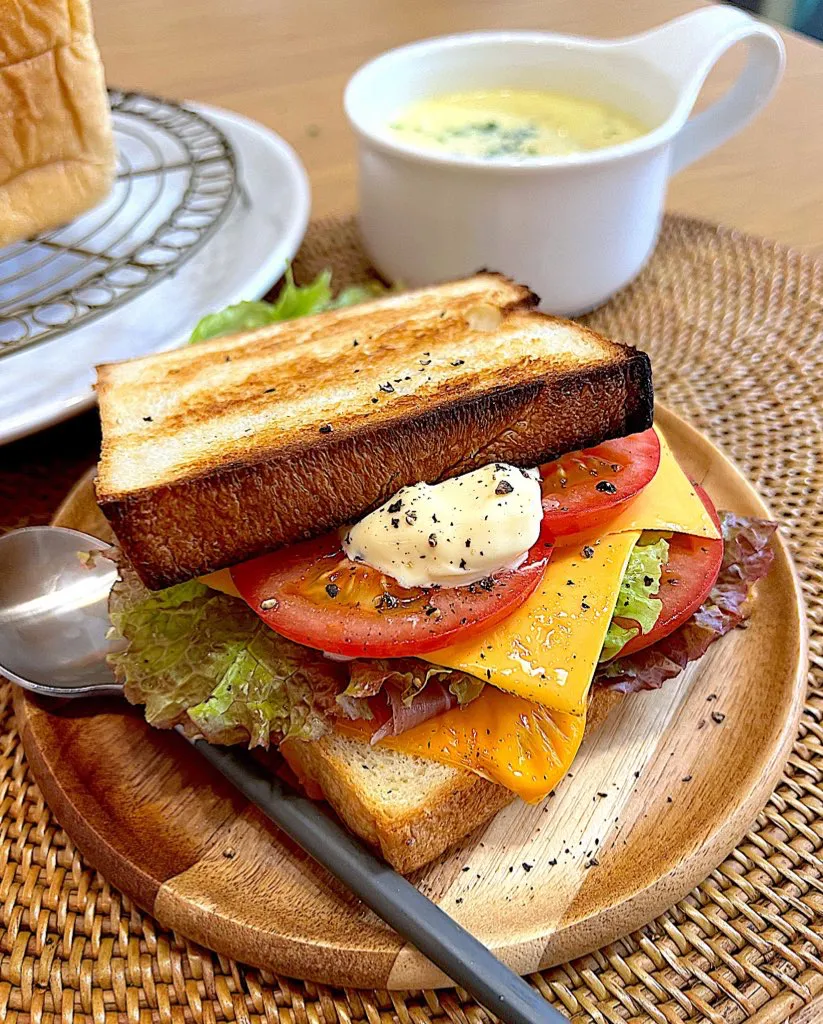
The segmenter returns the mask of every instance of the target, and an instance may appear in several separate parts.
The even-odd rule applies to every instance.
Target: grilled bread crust
[[[97,384],[103,435],[96,496],[126,554],[148,587],[159,589],[341,526],[377,506],[402,486],[422,480],[433,481],[497,460],[530,467],[563,453],[650,427],[654,415],[650,364],[646,354],[613,343],[579,325],[534,312],[535,295],[498,275],[485,273],[463,281],[409,293],[143,359],[99,367]]]
[[[379,850],[383,858],[405,875],[431,862],[515,799],[515,793],[471,773],[386,748],[374,747],[362,739],[334,734],[312,742],[290,741],[286,757],[297,774],[318,784],[327,800],[350,829]],[[585,733],[587,737],[598,729],[623,695],[601,688],[594,688],[590,699]]]

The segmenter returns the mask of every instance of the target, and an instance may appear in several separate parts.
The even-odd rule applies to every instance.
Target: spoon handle
[[[322,806],[305,797],[261,766],[249,754],[226,747],[218,747],[201,740],[190,741],[196,750],[298,845],[335,876],[379,916],[505,1024],[567,1024],[566,1018],[548,1004],[526,981],[496,959],[487,948],[405,879],[372,853],[323,810]]]

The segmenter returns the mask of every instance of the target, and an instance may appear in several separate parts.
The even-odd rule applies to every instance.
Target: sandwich
[[[408,873],[436,857],[515,798],[539,803],[563,780],[581,743],[626,695],[660,686],[748,615],[754,583],[768,571],[773,524],[717,511],[707,493],[684,473],[654,420],[651,368],[646,354],[610,341],[578,324],[541,314],[530,290],[494,273],[273,322],[255,303],[230,310],[228,324],[255,328],[204,340],[180,350],[97,368],[103,443],[95,490],[116,538],[120,578],[111,595],[112,630],[123,642],[111,662],[129,700],[144,706],[148,722],[163,729],[177,725],[212,742],[278,748],[294,776],[399,870]]]

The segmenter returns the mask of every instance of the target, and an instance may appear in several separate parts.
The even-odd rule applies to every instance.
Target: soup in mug
[[[565,155],[594,150],[635,139],[646,133],[648,129],[634,117],[605,103],[556,92],[523,90],[491,89],[443,95],[416,101],[398,113],[390,127],[397,138],[411,145],[450,154],[491,160]]]

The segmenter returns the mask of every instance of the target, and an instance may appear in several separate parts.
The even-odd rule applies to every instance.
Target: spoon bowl
[[[84,557],[89,553],[105,551],[110,545],[82,532],[64,528],[42,526],[16,530],[0,537],[0,672],[19,685],[41,695],[63,698],[122,693],[105,657],[119,646],[109,639],[108,597],[118,573],[115,564],[103,557]]]

